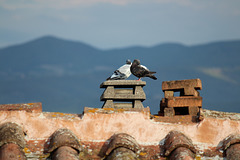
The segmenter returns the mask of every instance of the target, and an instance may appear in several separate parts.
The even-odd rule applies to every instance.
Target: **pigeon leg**
[[[136,81],[140,81],[142,79],[140,78]]]

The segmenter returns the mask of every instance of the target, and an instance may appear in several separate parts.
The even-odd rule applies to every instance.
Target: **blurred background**
[[[162,81],[164,81],[201,78],[203,87],[199,95],[203,97],[203,108],[214,110],[240,113],[240,31],[240,0],[214,0],[210,1],[206,0],[199,1],[189,0],[123,0],[119,1],[113,0],[40,0],[0,0],[0,104],[43,102],[43,111],[55,112],[82,113],[84,107],[91,107],[100,108],[103,103],[99,99],[104,90],[99,88],[100,84],[118,68],[125,63],[126,59],[140,59],[142,64],[146,66],[151,70],[157,72],[157,81],[147,78],[142,78],[148,83],[144,88],[147,98],[143,104],[150,107],[152,114],[158,114],[160,101],[164,97],[161,87]],[[129,79],[138,79],[130,75]]]

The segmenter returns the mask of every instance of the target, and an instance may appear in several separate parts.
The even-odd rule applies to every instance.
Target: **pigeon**
[[[130,68],[131,73],[135,76],[139,78],[138,81],[142,78],[145,77],[149,77],[155,80],[157,80],[157,79],[153,74],[157,72],[150,71],[147,67],[146,67],[142,65],[140,65],[140,60],[136,59],[135,59],[132,64]]]
[[[124,80],[128,78],[131,74],[130,68],[131,66],[131,62],[130,60],[126,60],[126,64],[122,66],[116,70],[114,72],[110,77],[105,80]]]

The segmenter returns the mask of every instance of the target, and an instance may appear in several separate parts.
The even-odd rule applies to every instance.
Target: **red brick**
[[[162,84],[162,89],[163,91],[170,90],[179,90],[179,91],[185,88],[189,88],[200,89],[201,91],[202,87],[202,84],[200,79],[187,79],[189,80],[184,80],[168,81],[163,81]]]
[[[200,110],[198,106],[191,106],[193,107],[188,107],[189,111],[189,115],[191,115],[195,116],[199,115]]]
[[[160,122],[173,123],[177,123],[186,124],[198,122],[198,120],[197,116],[185,115],[179,115],[171,117],[163,116],[154,116],[153,120],[156,122]]]
[[[174,108],[164,108],[164,116],[168,117],[172,117],[176,115],[175,114]]]
[[[188,96],[184,96],[186,97],[177,97],[165,98],[164,102],[162,105],[166,107],[184,107],[195,106],[202,107],[202,97]]]
[[[180,96],[199,96],[200,94],[199,93],[195,88],[191,87],[185,87],[181,93],[180,91]]]
[[[164,97],[167,98],[175,96],[174,95],[174,91],[164,91]]]

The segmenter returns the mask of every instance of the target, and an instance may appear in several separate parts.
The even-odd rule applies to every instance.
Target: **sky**
[[[152,46],[169,42],[180,43],[186,45],[194,45],[207,43],[217,41],[233,40],[240,39],[240,0],[0,0],[0,48],[29,41],[43,36],[50,35],[69,40],[80,41],[101,49],[109,49],[140,45],[143,46]]]

